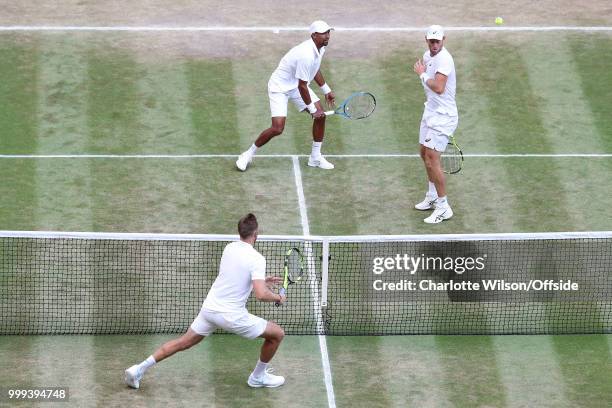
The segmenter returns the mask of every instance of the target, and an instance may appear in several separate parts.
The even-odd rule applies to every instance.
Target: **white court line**
[[[107,32],[111,31],[144,32],[247,32],[270,31],[276,33],[281,31],[290,32],[302,32],[307,31],[309,27],[295,26],[57,26],[35,25],[12,25],[8,26],[0,26],[0,31],[90,31]],[[496,31],[517,32],[566,31],[581,31],[585,32],[600,31],[612,31],[612,27],[607,26],[485,26],[457,26],[444,28],[448,31]],[[337,26],[334,31],[383,32],[423,32],[427,27],[385,27],[375,26],[353,27],[345,27]]]
[[[293,156],[292,158],[295,183],[298,199],[303,235],[310,236],[309,224],[300,168],[299,165],[299,160],[297,156]],[[317,320],[317,329],[320,333],[323,328],[323,323],[321,307],[319,303],[319,292],[316,277],[314,276],[314,262],[312,254],[312,247],[310,243],[305,243],[305,251],[307,258],[311,290],[313,294],[314,310]],[[336,408],[332,377],[331,369],[325,335],[318,335],[325,383],[327,394],[329,408]]]
[[[0,159],[182,159],[205,158],[237,158],[238,153],[234,154],[0,154]],[[612,157],[612,153],[552,153],[548,154],[530,153],[519,153],[499,154],[477,153],[472,154],[466,153],[463,157],[478,158],[588,158],[608,158]],[[419,154],[326,154],[325,157],[342,158],[420,158]],[[279,158],[310,157],[307,154],[258,154],[256,158]]]

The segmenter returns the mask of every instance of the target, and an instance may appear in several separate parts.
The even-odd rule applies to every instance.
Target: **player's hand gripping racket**
[[[369,117],[374,111],[376,107],[376,100],[373,94],[365,92],[357,92],[349,96],[339,107],[332,111],[326,111],[324,115],[339,115],[349,119],[357,120]]]
[[[304,274],[305,267],[303,256],[298,248],[294,247],[286,251],[284,261],[284,277],[283,286],[279,289],[279,294],[286,297],[288,286],[301,280]],[[275,305],[280,306],[280,302],[276,302]]]
[[[464,160],[462,151],[457,144],[453,135],[449,136],[449,137],[449,142],[445,150],[441,155],[441,163],[442,169],[445,173],[450,174],[455,174],[462,170]]]

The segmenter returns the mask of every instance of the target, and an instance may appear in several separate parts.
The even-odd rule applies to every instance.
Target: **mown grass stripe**
[[[525,79],[528,75],[527,61],[523,59],[519,48],[515,44],[506,42],[495,37],[482,41],[479,48],[473,53],[482,69],[474,72],[473,79],[490,102],[489,111],[490,120],[495,130],[493,137],[501,152],[515,151],[519,149],[536,152],[551,153],[553,149],[551,141],[547,138],[538,97]],[[533,230],[550,231],[558,228],[556,219],[568,220],[567,202],[557,164],[550,161],[516,164],[515,160],[508,159],[501,162],[508,177],[506,183],[509,191],[522,195],[523,199],[514,201],[513,214],[517,227],[525,231]],[[529,139],[524,135],[533,135]]]
[[[0,126],[2,133],[0,140],[0,150],[4,153],[26,153],[35,151],[37,143],[37,125],[36,118],[38,106],[37,92],[38,84],[38,69],[40,62],[40,46],[38,36],[5,35],[0,38],[0,75],[3,79],[0,83]]]
[[[192,118],[192,90],[188,81],[188,69],[186,64],[178,64],[173,62],[152,60],[145,57],[138,60],[139,70],[142,74],[138,77],[136,86],[138,90],[139,117],[143,131],[138,136],[141,151],[154,154],[168,152],[190,154],[201,152],[203,148],[201,140],[194,128]]]
[[[556,361],[556,352],[551,345],[551,336],[492,336],[494,353],[498,362],[498,368],[507,399],[507,407],[544,406],[568,406],[569,402],[565,394],[563,378],[559,365]]]
[[[194,93],[191,87],[189,66],[183,63],[177,64],[166,61],[152,60],[145,56],[138,59],[139,71],[142,73],[137,82],[138,93],[139,117],[143,131],[137,136],[141,151],[154,152],[181,152],[185,154],[197,153],[203,150],[202,135],[194,128],[193,113],[193,101]],[[189,231],[189,222],[198,230],[207,224],[205,214],[197,208],[196,197],[201,198],[200,190],[194,191],[194,186],[198,186],[203,175],[201,163],[193,160],[164,166],[158,162],[143,163],[139,180],[134,181],[143,187],[139,188],[142,201],[147,203],[150,211],[148,215],[138,212],[137,217],[141,219],[143,224],[141,228],[146,231],[173,230]]]
[[[466,407],[485,406],[493,406],[497,407],[506,406],[507,396],[500,373],[493,343],[493,336],[435,336],[435,345],[440,363],[443,369],[442,380],[443,386],[448,397],[454,406]]]
[[[541,120],[545,131],[544,135],[550,143],[552,152],[589,152],[606,151],[606,147],[601,142],[595,123],[594,115],[590,108],[589,100],[584,93],[578,68],[575,63],[570,46],[565,35],[555,35],[553,41],[550,35],[551,40],[547,44],[544,58],[539,58],[537,62],[524,64],[528,73],[526,79],[537,98],[538,109],[541,113]],[[541,43],[535,43],[531,41],[520,42],[519,48],[523,60],[529,62],[541,49]]]
[[[81,45],[81,38],[59,35],[61,36],[45,36],[41,41],[41,63],[39,69],[38,147],[37,152],[44,153],[69,150],[76,152],[87,151],[87,87],[88,83],[87,70],[86,48]],[[36,223],[38,229],[59,230],[92,229],[91,197],[91,188],[92,176],[89,159],[73,163],[69,160],[43,161],[36,161],[36,172],[38,191],[37,210]]]
[[[552,336],[551,340],[556,355],[556,359],[562,373],[564,382],[564,393],[571,402],[571,406],[602,406],[603,401],[609,400],[606,396],[612,395],[612,384],[610,380],[610,366],[612,358],[607,340],[611,335],[592,335],[590,336]]]
[[[0,139],[0,152],[7,154],[21,154],[34,152],[37,147],[38,124],[36,120],[38,105],[38,68],[40,63],[39,50],[39,40],[38,36],[2,35],[0,39],[0,75],[3,79],[0,83],[0,128],[2,132]],[[4,228],[16,229],[29,228],[35,229],[35,210],[33,206],[37,192],[35,163],[20,160],[12,163],[4,163],[0,165],[2,180],[0,184],[0,225]]]
[[[383,374],[390,368],[386,363],[385,353],[389,351],[384,347],[382,337],[343,337],[333,336],[327,338],[331,361],[331,367],[334,374],[334,388],[336,392],[336,402],[338,407],[349,406],[358,401],[365,401],[368,406],[375,407],[387,407],[394,406],[392,393],[390,389],[391,384],[386,381],[387,376]]]
[[[236,126],[237,134],[227,136],[236,140],[236,149],[233,153],[238,154],[250,147],[262,131],[271,125],[269,102],[267,91],[268,80],[278,61],[276,61],[277,56],[265,55],[259,56],[254,60],[237,59],[231,62],[232,75],[231,80],[233,87],[229,90],[235,98]],[[275,138],[258,152],[262,154],[273,152],[292,151],[293,144],[286,133]]]
[[[237,92],[232,75],[232,60],[192,60],[186,61],[186,78],[189,89],[189,102],[193,136],[197,146],[205,146],[207,152],[238,152],[242,146],[240,142],[237,125],[237,117],[238,113],[235,92]]]
[[[88,133],[88,151],[95,153],[128,153],[140,150],[140,140],[141,130],[140,111],[141,101],[137,84],[142,73],[133,55],[126,50],[119,49],[112,46],[109,38],[99,43],[91,43],[87,51],[88,81],[87,117]],[[143,186],[142,162],[127,162],[119,165],[106,161],[101,162],[93,161],[91,165],[93,177],[92,184],[92,209],[93,229],[99,231],[143,231],[144,221],[138,216],[142,206],[148,203],[141,200],[141,193],[139,189]]]
[[[592,36],[580,36],[576,35],[568,36],[567,40],[571,58],[576,69],[584,98],[585,103],[589,106],[597,133],[598,143],[607,151],[612,151],[612,115],[610,115],[610,107],[612,103],[612,76],[606,74],[612,64],[612,36],[599,34]]]

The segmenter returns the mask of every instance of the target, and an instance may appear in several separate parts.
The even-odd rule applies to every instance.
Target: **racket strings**
[[[287,269],[289,277],[291,281],[295,281],[301,278],[304,271],[303,265],[301,257],[298,253],[294,252],[288,256],[287,261]]]
[[[349,100],[345,106],[344,110],[346,115],[353,119],[358,119],[368,117],[374,110],[376,106],[376,102],[372,95],[368,94],[360,94],[354,96]]]
[[[449,144],[446,149],[441,156],[442,167],[445,172],[450,173],[456,173],[461,169],[462,165],[463,157],[461,152],[455,145]]]

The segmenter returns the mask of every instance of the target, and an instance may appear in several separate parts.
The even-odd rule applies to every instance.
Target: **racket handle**
[[[326,111],[323,113],[327,116],[334,115],[336,112],[332,110],[333,111]]]
[[[286,290],[283,286],[279,291],[279,295],[284,296],[286,296]],[[275,302],[275,306],[278,307],[282,304],[279,302]]]

